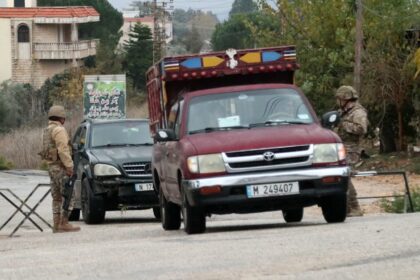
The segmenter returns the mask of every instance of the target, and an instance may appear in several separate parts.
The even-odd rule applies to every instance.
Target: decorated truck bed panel
[[[218,87],[248,84],[273,83],[280,83],[293,84],[294,72],[299,66],[296,61],[296,51],[294,46],[285,46],[281,47],[243,50],[238,50],[230,49],[225,52],[217,52],[197,55],[170,57],[166,57],[147,71],[147,83],[151,128],[152,134],[159,128],[166,127],[167,117],[169,113],[171,105],[176,101],[183,92]]]

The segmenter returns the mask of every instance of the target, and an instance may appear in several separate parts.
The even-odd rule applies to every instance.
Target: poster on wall
[[[84,88],[83,86],[84,94],[83,96],[84,100],[84,119],[121,119],[126,118],[126,79],[125,75],[86,75],[84,78]]]

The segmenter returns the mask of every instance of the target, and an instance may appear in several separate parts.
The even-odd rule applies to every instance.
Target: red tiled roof
[[[127,22],[154,22],[154,18],[150,16],[146,16],[148,17],[131,18],[124,18],[124,21]]]
[[[85,6],[77,6],[73,7],[47,7],[25,8],[0,8],[0,18],[36,18],[40,17],[57,18],[74,18],[94,16],[99,16],[99,14],[93,7]]]

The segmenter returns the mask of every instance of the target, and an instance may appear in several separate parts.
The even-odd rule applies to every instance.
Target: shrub
[[[0,170],[7,170],[13,168],[13,164],[1,156],[0,157]]]
[[[405,211],[405,197],[396,197],[392,200],[385,199],[381,199],[380,204],[380,206],[385,212],[390,213],[404,213]],[[420,186],[419,188],[418,186],[411,190],[411,196],[413,204],[414,210],[416,212],[420,211]],[[408,211],[410,211],[409,204],[408,207]],[[409,203],[407,200],[407,204]]]

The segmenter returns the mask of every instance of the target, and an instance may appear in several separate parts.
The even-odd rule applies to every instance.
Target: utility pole
[[[362,59],[363,37],[363,5],[362,0],[356,0],[356,27],[355,50],[355,57],[354,76],[354,80],[353,82],[355,90],[360,94],[361,86],[361,81]]]
[[[166,23],[167,17],[169,20],[170,11],[174,10],[173,9],[173,0],[153,0],[152,6],[154,22],[153,39],[153,63],[154,63],[164,56],[166,51],[166,41],[167,37],[166,32]]]

